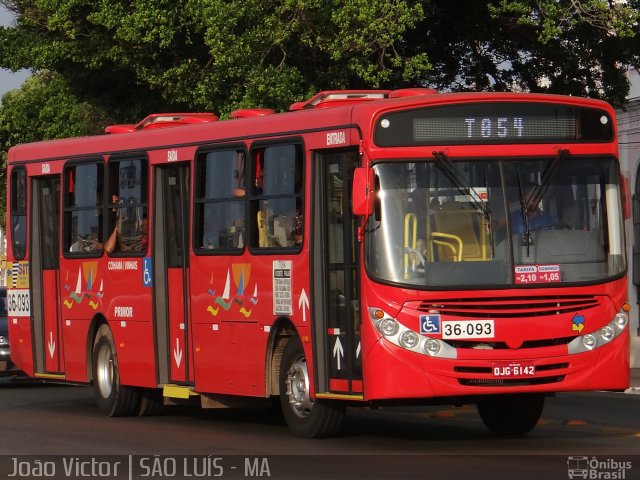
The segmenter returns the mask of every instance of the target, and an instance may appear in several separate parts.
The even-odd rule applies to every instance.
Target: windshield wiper
[[[529,224],[528,206],[527,205],[528,203],[525,199],[524,193],[523,189],[519,170],[516,168],[520,200],[521,213],[523,225],[523,231],[522,246],[525,246],[527,248],[526,252],[526,256],[529,257],[530,253],[529,247],[533,244],[533,240],[531,236]]]
[[[548,189],[554,176],[560,165],[569,155],[569,151],[564,149],[560,149],[554,159],[549,163],[542,176],[540,183],[534,186],[526,203],[526,208],[528,213],[534,212]]]
[[[540,183],[534,186],[527,200],[525,200],[524,193],[519,172],[517,176],[518,182],[521,206],[521,211],[524,229],[522,243],[527,249],[526,255],[529,256],[529,247],[534,243],[530,232],[529,215],[537,210],[539,204],[549,188],[552,180],[561,164],[569,155],[569,151],[565,149],[560,149],[548,165],[543,173]]]
[[[467,198],[484,220],[489,221],[491,212],[489,205],[479,200],[480,196],[464,175],[460,171],[449,159],[443,151],[438,152],[434,151],[432,152],[437,163],[436,163],[462,195]]]

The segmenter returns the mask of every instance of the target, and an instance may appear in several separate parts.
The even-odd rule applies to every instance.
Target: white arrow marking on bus
[[[54,333],[50,332],[50,339],[48,343],[48,348],[51,358],[53,358],[56,346],[56,344],[53,340],[53,334]]]
[[[181,363],[182,357],[182,350],[180,349],[179,340],[180,339],[176,338],[176,347],[174,350],[174,357],[177,367],[179,368]]]
[[[304,287],[301,292],[298,304],[299,308],[302,310],[303,316],[303,322],[306,322],[306,312],[308,308],[309,310],[309,300],[306,293]]]
[[[333,353],[334,357],[337,357],[337,369],[340,370],[341,368],[341,359],[344,353],[344,351],[340,341],[340,337],[336,337],[336,341],[333,349]]]

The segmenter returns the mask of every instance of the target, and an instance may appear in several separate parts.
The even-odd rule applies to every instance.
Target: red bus
[[[439,94],[429,88],[389,91],[325,91],[279,115],[262,109],[237,111],[224,122],[209,114],[160,114],[133,125],[108,127],[109,135],[34,143],[10,149],[8,165],[9,322],[13,362],[30,376],[93,384],[99,407],[111,416],[150,414],[175,399],[197,399],[203,407],[227,407],[278,396],[287,422],[294,434],[311,437],[335,434],[341,426],[346,406],[475,404],[486,427],[499,434],[521,434],[533,429],[541,414],[545,397],[558,391],[625,390],[629,381],[629,339],[624,223],[627,202],[621,186],[614,110],[605,102],[573,97],[512,93]]]

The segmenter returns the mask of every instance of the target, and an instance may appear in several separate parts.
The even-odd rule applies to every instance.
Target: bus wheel
[[[544,405],[545,397],[541,395],[531,395],[529,396],[506,396],[503,398],[494,398],[481,401],[477,405],[478,412],[485,426],[493,433],[499,435],[522,435],[527,433],[535,427],[542,413]]]
[[[143,389],[141,393],[140,404],[138,411],[138,416],[156,416],[164,413],[164,408],[162,390],[156,389]]]
[[[301,343],[297,338],[292,338],[285,347],[281,362],[280,375],[280,402],[284,417],[290,429],[295,435],[308,438],[326,437],[337,434],[342,426],[344,415],[344,406],[339,404],[326,402],[316,399],[315,401],[310,398],[310,386],[306,360]]]
[[[93,387],[98,406],[109,416],[129,416],[137,413],[139,405],[139,394],[137,390],[131,387],[125,387],[120,384],[120,379],[118,365],[112,333],[107,325],[102,325],[97,332],[93,349]]]

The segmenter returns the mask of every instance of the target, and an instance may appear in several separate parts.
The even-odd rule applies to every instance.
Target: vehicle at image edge
[[[18,372],[11,360],[10,353],[10,348],[8,330],[7,303],[7,290],[5,286],[0,286],[0,376],[14,375]]]
[[[537,424],[547,395],[562,391],[625,390],[629,381],[629,340],[624,218],[628,218],[628,200],[619,168],[615,114],[606,102],[574,97],[517,93],[440,94],[430,89],[323,92],[279,115],[264,109],[239,110],[222,122],[211,114],[153,114],[136,125],[110,126],[107,135],[22,145],[10,149],[8,163],[8,259],[10,266],[9,313],[14,362],[30,376],[93,384],[98,406],[110,416],[154,414],[166,403],[195,398],[205,409],[246,405],[248,401],[279,397],[287,424],[297,436],[328,436],[340,431],[346,406],[476,404],[484,425],[497,434],[524,434]]]

